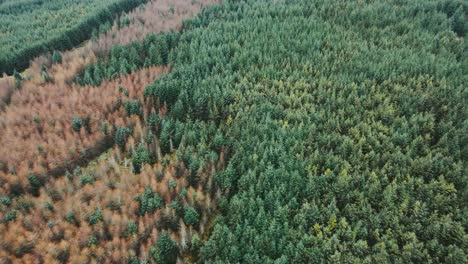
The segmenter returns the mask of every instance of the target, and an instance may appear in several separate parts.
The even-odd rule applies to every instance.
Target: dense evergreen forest
[[[128,11],[145,2],[145,0],[133,0],[129,1],[117,0],[106,1],[100,0],[88,0],[84,1],[70,0],[53,1],[49,0],[24,0],[20,1],[6,1],[0,4],[0,73],[12,74],[14,70],[20,71],[27,68],[31,59],[47,51],[70,49],[91,37],[92,30],[107,22],[113,21],[115,15],[121,12]]]
[[[21,156],[17,150],[9,157],[0,150],[0,232],[5,242],[0,243],[0,260],[10,264],[19,259],[78,263],[89,262],[148,263],[364,263],[468,263],[468,108],[468,41],[468,2],[460,0],[356,0],[276,0],[228,0],[206,8],[196,17],[183,22],[182,31],[153,34],[125,45],[117,45],[77,70],[62,89],[73,94],[56,104],[72,106],[52,123],[45,115],[32,118],[30,134],[38,154]],[[27,97],[24,102],[57,113],[53,100],[41,94],[39,99]],[[59,159],[67,164],[64,175],[50,173]],[[61,91],[54,77],[44,81],[47,91]],[[47,138],[66,138],[56,153]],[[101,153],[103,148],[108,150],[93,162],[86,158],[88,151]],[[0,129],[10,120],[17,120],[17,114],[7,118],[0,113]],[[161,18],[178,13],[171,4]],[[77,155],[86,162],[72,162]]]
[[[170,32],[157,35],[152,34],[147,37],[141,42],[133,42],[127,46],[115,45],[106,56],[102,56],[97,63],[89,64],[80,75],[76,76],[76,82],[82,85],[92,85],[97,86],[101,84],[103,80],[109,80],[123,74],[128,74],[142,68],[157,65],[167,65],[169,52],[176,46],[179,36],[178,32]]]
[[[467,261],[467,241],[468,109],[468,45],[466,41],[468,4],[460,1],[303,1],[278,1],[274,6],[268,1],[233,1],[209,10],[187,26],[179,44],[173,71],[146,89],[146,97],[169,103],[170,114],[159,135],[161,142],[171,138],[178,149],[203,150],[190,127],[200,123],[216,127],[216,134],[230,150],[230,159],[225,170],[213,176],[224,192],[225,198],[220,203],[221,216],[216,219],[211,236],[201,250],[202,261],[224,263],[309,263],[326,262],[343,263],[426,263],[430,262],[463,263]]]

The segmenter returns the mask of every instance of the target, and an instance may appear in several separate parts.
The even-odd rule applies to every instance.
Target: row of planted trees
[[[108,57],[100,59],[97,63],[88,65],[81,74],[76,77],[76,82],[83,86],[84,85],[89,85],[96,86],[100,85],[103,80],[109,80],[121,75],[132,73],[137,71],[143,67],[167,65],[169,61],[168,53],[176,46],[180,33],[174,32],[173,32],[154,35],[150,35],[141,42],[133,42],[129,45],[123,47],[119,45],[114,46],[108,54]]]
[[[28,67],[30,60],[46,52],[56,50],[68,50],[90,38],[92,34],[92,29],[99,28],[100,25],[114,20],[115,15],[123,12],[127,12],[136,7],[146,2],[142,0],[120,1],[96,1],[98,2],[88,1],[63,0],[54,2],[28,1],[23,1],[18,4],[11,2],[0,5],[0,13],[2,17],[0,24],[6,35],[2,39],[1,43],[3,44],[0,50],[0,73],[4,73],[12,74],[14,70],[21,71]],[[55,12],[55,15],[61,17],[50,23],[51,12]],[[16,21],[28,21],[28,23],[19,23]]]

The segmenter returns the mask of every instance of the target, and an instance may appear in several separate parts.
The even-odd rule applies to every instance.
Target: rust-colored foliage
[[[124,126],[133,128],[133,136],[126,141],[126,152],[132,153],[146,135],[145,125],[141,123],[152,109],[144,109],[141,117],[128,115],[124,107],[126,100],[143,101],[142,93],[145,86],[170,70],[170,66],[145,68],[131,74],[104,82],[98,87],[80,86],[73,83],[74,78],[86,66],[117,43],[123,44],[142,39],[149,33],[180,29],[183,20],[199,12],[201,6],[218,2],[210,0],[156,0],[148,3],[143,10],[138,8],[129,14],[130,24],[119,29],[115,24],[110,32],[73,50],[62,53],[62,63],[52,65],[49,56],[38,57],[22,75],[25,79],[18,90],[13,77],[3,77],[0,81],[0,198],[13,197],[8,205],[0,204],[0,238],[0,263],[68,263],[87,263],[105,260],[110,263],[125,263],[133,256],[149,259],[150,250],[162,230],[169,230],[171,237],[180,243],[181,254],[189,251],[192,236],[198,232],[201,237],[209,224],[208,216],[215,208],[215,198],[203,193],[212,190],[210,176],[213,165],[208,163],[205,169],[199,170],[201,180],[196,188],[189,187],[184,175],[190,172],[172,155],[168,164],[145,165],[138,176],[131,171],[132,163],[121,149],[115,147],[98,160],[79,172],[73,172],[77,165],[84,165],[111,147],[116,128]],[[190,205],[200,213],[200,222],[195,226],[186,226],[181,218],[170,205],[180,194],[185,187],[187,191],[186,198],[181,201],[181,206]],[[150,214],[137,214],[141,207],[135,198],[144,193],[148,186],[164,200],[165,206]],[[157,140],[148,146],[162,160]],[[162,118],[168,110],[165,104],[155,110]],[[74,129],[74,118],[82,121],[87,125]],[[176,188],[169,188],[169,181],[176,183]],[[137,231],[129,232],[129,227],[138,226]],[[44,65],[50,80],[45,80]],[[98,211],[102,217],[92,218]]]
[[[172,238],[177,241],[182,254],[190,250],[192,238],[195,234],[202,237],[209,224],[209,215],[214,214],[216,199],[209,194],[213,187],[209,177],[213,166],[210,162],[197,172],[201,179],[196,188],[188,185],[186,178],[190,171],[173,156],[168,164],[164,165],[159,162],[154,165],[145,165],[139,176],[133,173],[128,159],[123,156],[120,149],[116,147],[88,167],[69,175],[48,183],[42,188],[38,197],[28,196],[13,203],[10,208],[19,208],[15,221],[0,227],[0,236],[4,239],[0,249],[0,259],[16,261],[30,259],[40,259],[46,262],[67,261],[74,263],[88,263],[102,258],[111,263],[126,263],[130,257],[148,258],[149,250],[163,230],[168,230]],[[139,215],[140,205],[135,198],[144,193],[148,187],[164,199],[164,206],[153,213]],[[194,226],[187,226],[180,215],[170,204],[177,200],[182,208],[189,206],[196,209],[200,215],[200,222]],[[89,222],[90,216],[100,209],[102,213],[102,219],[93,224]],[[131,138],[126,146],[127,152],[131,151],[142,138]],[[94,183],[83,185],[80,181],[82,174],[94,178]],[[27,200],[31,205],[30,213],[20,207],[21,202]],[[168,187],[171,181],[176,183],[176,188]],[[181,192],[186,191],[185,197],[181,199]],[[4,213],[0,211],[0,218],[4,219]],[[135,125],[140,126],[138,119]]]
[[[48,73],[56,83],[61,83],[72,80],[76,75],[80,71],[88,64],[96,60],[96,56],[108,51],[116,44],[125,45],[133,41],[139,41],[144,39],[148,34],[173,30],[180,30],[182,27],[182,21],[195,15],[200,11],[202,7],[219,2],[219,0],[196,0],[192,1],[182,0],[151,0],[142,8],[139,7],[127,14],[122,15],[120,19],[127,17],[131,24],[119,28],[116,22],[112,26],[111,30],[100,35],[97,39],[88,41],[81,46],[72,50],[61,53],[62,57],[62,63],[51,65],[51,55],[42,55],[32,61],[30,66],[22,75],[26,77],[35,85],[42,85],[45,81],[42,72],[42,66],[45,65],[49,68]],[[0,77],[0,103],[2,99],[3,89],[3,81]],[[8,87],[13,91],[14,83],[9,82]]]
[[[168,67],[150,67],[129,75],[107,82],[103,82],[99,87],[60,86],[56,84],[45,84],[39,90],[32,87],[26,86],[12,96],[12,101],[0,117],[0,146],[0,158],[5,164],[9,173],[0,170],[0,178],[3,183],[0,188],[7,194],[11,189],[11,185],[20,182],[23,187],[25,186],[25,176],[32,172],[38,175],[56,175],[62,174],[69,164],[82,163],[99,154],[109,147],[109,139],[115,126],[129,126],[132,122],[125,112],[121,104],[130,99],[141,99],[144,87],[158,77],[167,72]],[[81,127],[80,131],[74,131],[72,121],[75,117],[86,121],[87,127]],[[109,130],[106,136],[101,130],[105,120],[109,125]],[[128,91],[128,97],[123,91]]]
[[[71,84],[76,75],[88,64],[96,60],[96,53],[106,52],[117,43],[126,44],[134,40],[142,40],[148,33],[180,29],[183,20],[199,12],[202,6],[218,2],[211,0],[183,1],[154,0],[146,4],[144,8],[138,8],[128,14],[130,21],[129,26],[118,28],[116,22],[111,31],[101,35],[97,40],[87,42],[83,47],[62,53],[62,63],[51,65],[50,57],[40,57],[33,61],[30,68],[23,74],[27,80],[23,82],[20,89],[13,93],[14,81],[9,78],[3,78],[0,83],[1,98],[8,98],[0,103],[0,109],[8,100],[11,104],[0,113],[0,142],[1,146],[0,151],[0,191],[10,193],[12,188],[21,192],[27,184],[26,175],[32,172],[41,175],[49,174],[60,175],[69,164],[81,163],[98,154],[108,147],[105,135],[100,133],[103,120],[119,126],[127,123],[123,109],[115,109],[117,100],[123,96],[117,89],[119,85],[130,92],[129,98],[139,98],[144,86],[168,70],[168,68],[154,67],[102,84],[98,87],[78,87]],[[71,127],[74,116],[89,121],[89,128],[75,133]],[[53,82],[45,82],[42,65],[51,66],[46,70]]]
[[[144,39],[148,34],[162,31],[181,30],[183,20],[191,17],[198,13],[202,7],[218,2],[218,0],[198,0],[194,1],[182,0],[155,0],[146,4],[144,8],[138,8],[128,14],[128,17],[131,21],[129,25],[119,29],[115,22],[112,30],[102,35],[95,41],[91,43],[91,47],[94,52],[98,53],[109,50],[116,44],[126,45],[132,41]]]

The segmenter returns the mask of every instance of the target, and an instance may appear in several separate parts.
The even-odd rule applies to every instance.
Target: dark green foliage
[[[76,224],[77,222],[76,215],[74,211],[70,211],[72,212],[68,212],[65,217],[65,221],[66,221],[72,224]]]
[[[79,177],[80,185],[83,186],[87,184],[93,185],[92,184],[94,183],[94,179],[93,176],[88,173],[81,173]]]
[[[176,47],[180,33],[174,32],[168,32],[155,35],[150,35],[141,42],[133,42],[126,46],[122,46],[118,45],[114,46],[110,52],[99,59],[97,63],[89,64],[83,72],[76,78],[76,82],[82,85],[89,85],[96,86],[100,85],[103,80],[109,80],[123,74],[128,74],[142,68],[157,65],[167,65],[169,61],[168,55],[170,51]]]
[[[80,131],[82,127],[86,127],[87,124],[86,124],[85,120],[84,120],[80,118],[75,116],[72,120],[72,128],[75,132],[79,132]]]
[[[150,56],[153,56],[152,59],[156,65],[164,65],[168,63],[168,59],[169,47],[168,39],[169,35],[157,35],[156,38],[154,45],[155,45],[156,54],[151,54],[150,52]]]
[[[125,145],[128,137],[131,133],[131,131],[129,128],[125,127],[118,127],[115,134],[115,143],[123,150],[125,149]]]
[[[223,135],[221,134],[223,133],[217,133],[214,138],[213,140],[213,144],[216,151],[221,151],[222,146],[226,143]]]
[[[130,221],[127,225],[126,232],[125,231],[126,236],[130,236],[134,234],[138,233],[138,227],[134,221]]]
[[[39,117],[35,116],[33,118],[34,123],[38,125],[41,123],[41,119]]]
[[[0,40],[0,73],[12,74],[15,69],[21,71],[29,66],[29,61],[40,54],[55,50],[67,50],[91,37],[93,30],[114,20],[114,15],[119,13],[128,11],[147,1],[144,0],[113,0],[109,1],[75,0],[43,1],[31,0],[15,1],[0,5],[0,32],[5,33]]]
[[[178,100],[175,104],[172,110],[172,116],[174,119],[183,120],[186,114],[183,103],[181,100]]]
[[[197,173],[201,165],[198,159],[192,159],[190,163],[188,165],[189,171],[190,169],[190,174],[188,178],[188,183],[192,186],[196,186],[196,185],[198,182],[198,177]]]
[[[52,62],[53,64],[62,63],[62,54],[61,56],[60,52],[54,50],[52,56]]]
[[[24,79],[21,75],[21,74],[16,71],[16,68],[13,73],[13,75],[15,79],[15,88],[18,89],[20,88],[22,83],[24,80]]]
[[[21,212],[26,213],[31,213],[31,209],[35,208],[34,207],[34,203],[31,200],[22,198],[19,198],[17,201],[15,208],[16,209]]]
[[[4,196],[0,196],[0,204],[2,204],[6,206],[12,205],[11,204],[11,199],[8,197]]]
[[[191,241],[191,248],[190,248],[192,252],[196,253],[201,248],[202,244],[201,238],[196,234],[194,234]]]
[[[150,214],[154,213],[157,210],[163,207],[164,206],[164,202],[163,201],[156,192],[153,192],[149,186],[147,186],[143,195],[139,195],[136,199],[139,203],[140,204],[140,208],[138,214],[142,216],[143,215],[147,213]]]
[[[7,222],[8,222],[16,220],[17,215],[17,211],[15,210],[11,210],[7,212],[6,212],[4,221]]]
[[[125,110],[127,111],[128,115],[136,115],[140,116],[142,115],[142,111],[140,102],[137,100],[130,100],[125,103]]]
[[[98,223],[102,221],[103,221],[103,219],[102,210],[100,208],[96,208],[95,212],[88,216],[88,223],[91,225],[97,224]]]
[[[73,181],[73,177],[74,175],[67,170],[65,173],[65,175],[69,181]]]
[[[30,190],[33,195],[38,196],[39,194],[40,187],[42,186],[42,182],[33,174],[29,174],[28,177],[29,184],[30,186]]]
[[[126,15],[121,19],[118,19],[117,22],[117,26],[120,28],[122,28],[129,25],[131,21],[130,22],[130,18]]]
[[[215,182],[225,193],[219,204],[222,217],[215,221],[210,237],[200,250],[201,263],[399,263],[456,262],[465,259],[467,172],[467,118],[468,52],[461,25],[467,22],[465,1],[370,1],[364,2],[331,0],[327,1],[294,0],[286,1],[247,0],[243,1],[227,1],[222,5],[205,10],[201,16],[186,23],[176,50],[169,55],[174,64],[171,73],[145,88],[144,94],[155,107],[166,102],[169,108],[157,134],[163,154],[176,150],[178,158],[193,172],[203,171],[207,161],[216,160],[221,151],[229,152],[225,169],[214,173]]]
[[[96,236],[91,236],[89,240],[88,241],[88,247],[96,246],[99,245],[99,242]]]
[[[177,185],[176,180],[175,182],[172,178],[170,181],[169,179],[168,185],[169,189],[175,189]]]
[[[112,27],[112,24],[108,21],[103,24],[99,25],[99,28],[97,29],[93,29],[92,32],[91,36],[91,40],[95,41],[99,36],[99,35],[109,31]],[[117,24],[119,21],[121,20],[117,20]]]
[[[104,135],[108,135],[109,131],[109,124],[105,121],[103,122],[102,123],[101,131]]]
[[[200,217],[198,213],[194,208],[190,206],[186,206],[184,210],[184,214],[183,218],[184,222],[188,225],[196,226],[199,222],[199,217]]]
[[[171,120],[167,120],[167,119],[162,122],[161,127],[161,131],[159,135],[159,140],[162,152],[165,153],[170,153],[173,149],[173,144],[174,124]]]
[[[178,250],[176,243],[170,238],[169,234],[165,230],[160,236],[155,247],[152,248],[151,253],[154,259],[157,263],[166,264],[173,264],[177,262],[177,258]]]
[[[149,153],[142,143],[140,143],[138,147],[136,152],[133,154],[132,159],[133,168],[135,173],[140,173],[141,167],[151,162]]]
[[[172,201],[169,205],[169,208],[174,209],[176,211],[178,215],[183,215],[183,208],[180,203],[179,201],[175,200],[176,201]]]
[[[101,68],[102,67],[98,64],[96,64],[93,68],[92,73],[91,71],[90,76],[92,76],[93,81],[92,85],[94,85],[96,86],[100,84],[103,78]]]
[[[460,6],[455,12],[452,18],[452,25],[453,31],[457,33],[460,37],[464,37],[468,31],[468,19],[466,18],[468,14],[468,3],[465,7],[465,11],[463,7],[464,6]]]
[[[82,173],[81,167],[79,166],[78,166],[74,169],[73,174],[75,176],[80,176]]]
[[[52,212],[54,212],[54,207],[52,203],[48,202],[47,202],[45,206],[46,209]]]
[[[159,128],[160,122],[161,124],[161,119],[157,113],[153,110],[152,110],[148,119],[147,124],[148,128],[152,130],[153,132],[157,132]]]

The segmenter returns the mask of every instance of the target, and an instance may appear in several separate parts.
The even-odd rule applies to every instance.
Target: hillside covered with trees
[[[461,0],[344,1],[340,0],[251,0],[227,1],[204,8],[197,16],[169,29],[162,30],[146,25],[144,37],[127,37],[124,43],[101,49],[90,57],[76,60],[77,67],[69,67],[66,60],[40,70],[40,90],[36,89],[34,77],[27,81],[17,76],[18,88],[0,116],[0,130],[9,136],[0,140],[0,237],[0,261],[11,263],[36,259],[45,262],[78,263],[101,262],[128,263],[468,263],[468,257],[468,60],[468,4]],[[162,1],[168,8],[154,13],[172,25],[171,18],[184,14],[194,7]],[[144,8],[137,9],[128,17],[137,17],[146,12]],[[145,7],[153,11],[150,6],[161,1],[150,1]],[[23,138],[29,143],[12,145]],[[27,105],[36,111],[20,111]],[[42,110],[42,114],[27,115]]]

